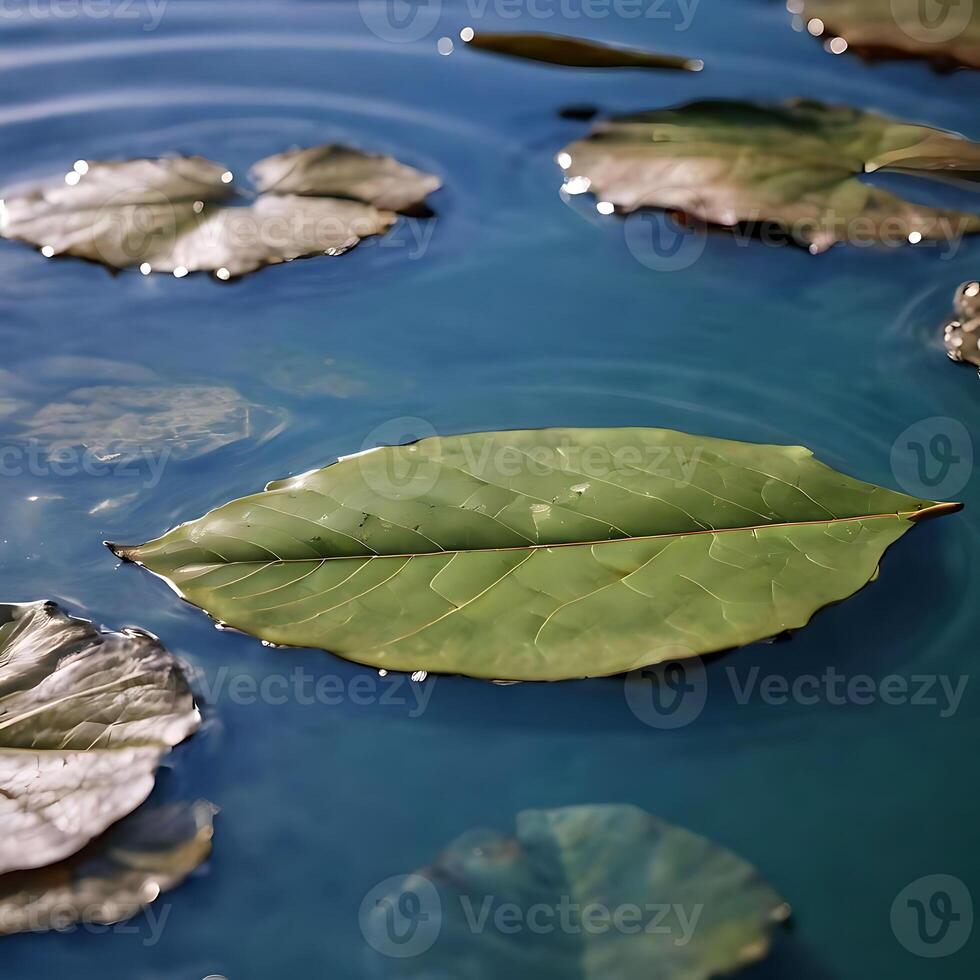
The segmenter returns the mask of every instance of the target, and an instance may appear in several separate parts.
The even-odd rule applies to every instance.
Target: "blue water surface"
[[[220,806],[211,861],[184,886],[160,899],[167,917],[160,932],[143,915],[126,930],[21,936],[3,941],[2,976],[126,980],[303,977],[356,980],[379,967],[358,926],[362,897],[382,879],[425,865],[450,840],[474,825],[510,829],[517,810],[594,802],[630,802],[721,842],[752,861],[793,905],[795,926],[746,978],[960,979],[977,975],[977,940],[947,958],[918,959],[891,928],[891,905],[901,890],[924,875],[952,874],[980,897],[977,688],[971,682],[955,712],[940,704],[770,704],[756,691],[740,704],[726,669],[796,678],[808,674],[970,676],[980,627],[977,593],[980,484],[963,458],[936,494],[965,500],[964,513],[918,528],[888,553],[879,580],[784,644],[753,646],[707,663],[708,704],[686,727],[653,728],[629,708],[622,679],[502,687],[451,676],[426,680],[424,710],[405,684],[382,700],[377,674],[317,651],[271,649],[213,624],[152,576],[117,562],[102,540],[143,541],[220,503],[388,437],[534,426],[659,426],[752,441],[808,445],[825,462],[873,482],[899,487],[907,427],[980,423],[980,379],[945,359],[938,330],[957,284],[980,273],[980,241],[902,249],[835,248],[821,257],[716,233],[699,239],[693,261],[665,270],[650,225],[597,216],[590,196],[562,199],[554,152],[589,126],[557,113],[570,104],[623,112],[714,96],[772,101],[797,96],[852,103],[980,137],[977,74],[936,75],[916,62],[868,66],[792,29],[783,4],[766,0],[700,0],[688,22],[676,3],[662,5],[669,17],[568,16],[534,17],[528,7],[445,0],[422,38],[385,36],[383,3],[169,0],[159,17],[134,3],[137,17],[3,15],[0,183],[11,185],[63,172],[76,160],[197,152],[243,175],[255,159],[290,147],[339,140],[386,153],[442,176],[430,222],[412,221],[340,258],[290,263],[224,285],[203,277],[113,275],[80,260],[49,261],[20,243],[0,243],[1,398],[45,400],[90,384],[223,385],[272,413],[241,438],[204,455],[169,460],[155,486],[144,466],[60,477],[28,468],[0,480],[0,600],[50,599],[112,628],[134,623],[154,632],[195,670],[206,724],[173,754],[156,793],[166,799],[208,798]],[[436,42],[464,27],[556,31],[702,57],[701,74],[567,70],[457,50],[443,57]],[[333,676],[346,693],[331,704],[232,694],[234,679],[290,676],[298,667],[314,680]],[[919,201],[980,204],[942,186],[916,186]]]

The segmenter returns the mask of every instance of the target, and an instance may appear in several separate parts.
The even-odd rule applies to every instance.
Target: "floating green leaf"
[[[516,837],[479,829],[460,836],[432,865],[406,877],[371,907],[362,908],[362,927],[375,950],[388,951],[398,915],[414,909],[416,927],[383,963],[384,976],[411,978],[455,977],[459,980],[498,980],[503,977],[532,977],[550,980],[628,980],[645,976],[659,980],[704,980],[732,972],[767,956],[774,927],[788,918],[791,909],[748,862],[701,837],[628,805],[596,805],[520,812],[516,819]]]
[[[868,60],[897,59],[923,59],[942,71],[959,67],[980,68],[980,6],[970,0],[832,0],[788,0],[787,8],[816,36],[827,38],[828,49],[836,54],[848,49]]]
[[[980,282],[970,281],[961,285],[957,291],[954,302],[954,317],[946,323],[944,330],[944,341],[948,356],[952,361],[965,362],[980,366]]]
[[[215,807],[203,800],[191,805],[181,804],[140,808],[74,856],[51,866],[34,870],[13,872],[0,876],[0,935],[61,929],[77,922],[111,924],[132,917],[163,893],[177,886],[210,855]]]
[[[702,101],[675,108],[614,117],[599,123],[588,138],[568,145],[557,158],[567,175],[566,189],[576,192],[588,190],[623,213],[647,206],[673,210],[720,227],[772,225],[815,253],[841,242],[902,245],[927,239],[949,241],[980,230],[980,216],[915,204],[859,180],[858,174],[877,171],[896,171],[927,177],[976,181],[980,178],[980,145],[954,134],[851,108],[799,100],[781,107],[763,107],[741,102]]]
[[[378,668],[437,671],[508,680],[547,680],[614,674],[658,662],[731,648],[805,625],[817,609],[853,594],[874,576],[882,553],[920,518],[960,507],[921,500],[852,479],[817,462],[806,448],[743,444],[656,428],[524,430],[427,439],[405,446],[379,448],[299,476],[271,483],[264,492],[233,501],[142,546],[109,545],[115,553],[166,578],[181,595],[223,622],[275,644],[318,647]]]
[[[396,222],[396,212],[422,209],[425,196],[440,187],[439,179],[386,157],[332,145],[282,153],[257,162],[252,176],[261,194],[248,206],[230,207],[233,174],[223,166],[200,157],[170,157],[112,162],[78,162],[62,181],[7,198],[0,210],[0,236],[34,243],[46,256],[73,255],[120,269],[137,266],[144,272],[168,272],[180,277],[194,271],[209,271],[224,281],[268,265],[318,254],[339,255],[366,237],[382,234]]]
[[[0,838],[0,873],[46,866],[71,855],[146,800],[154,784],[154,774],[163,755],[198,728],[200,717],[186,681],[175,659],[151,635],[132,629],[117,633],[101,633],[88,622],[67,616],[52,602],[0,605],[0,813],[5,831]]]
[[[480,50],[512,57],[572,67],[593,68],[636,68],[699,71],[704,67],[701,60],[660,54],[594,42],[588,40],[544,33],[496,33],[464,29],[460,36],[469,46]]]

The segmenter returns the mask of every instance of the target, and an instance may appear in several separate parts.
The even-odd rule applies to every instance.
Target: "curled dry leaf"
[[[384,977],[425,978],[448,975],[463,980],[497,980],[502,977],[533,977],[551,980],[655,977],[659,980],[703,980],[727,974],[767,956],[774,929],[791,915],[789,906],[748,862],[708,840],[629,805],[588,805],[518,813],[514,837],[490,830],[473,830],[456,839],[432,864],[403,879],[393,891],[362,912],[362,924],[375,949],[386,950],[392,946],[392,915],[415,909],[418,926],[414,949],[403,940],[399,956],[386,957],[381,967]],[[436,937],[423,923],[438,922]]]
[[[980,367],[980,282],[972,281],[963,284],[958,288],[954,300],[954,317],[946,323],[944,330],[944,341],[948,356],[953,361],[970,363]]]
[[[635,68],[698,71],[703,69],[703,62],[699,60],[638,50],[571,37],[542,33],[498,33],[481,31],[475,32],[470,28],[463,31],[460,36],[470,47],[484,51],[529,60],[571,67],[594,68]]]
[[[204,800],[193,804],[176,804],[154,807],[150,804],[126,818],[75,855],[49,867],[0,875],[0,935],[63,929],[77,922],[111,924],[129,918],[157,899],[160,894],[176,887],[210,855],[215,808]]]
[[[369,236],[382,234],[396,221],[396,212],[421,207],[427,194],[440,187],[439,179],[391,159],[334,145],[280,154],[258,162],[254,169],[261,194],[250,205],[230,206],[233,175],[222,166],[199,157],[172,157],[114,162],[83,162],[61,182],[6,198],[0,213],[0,235],[34,244],[47,256],[72,255],[120,269],[137,266],[144,272],[170,272],[179,277],[193,271],[208,271],[225,280],[273,264],[318,254],[339,255]]]
[[[5,833],[0,838],[0,873],[49,865],[73,854],[143,802],[150,793],[161,757],[198,728],[200,717],[184,675],[176,661],[153,636],[133,629],[113,634],[99,631],[88,622],[67,616],[52,602],[0,605],[0,809]]]
[[[900,244],[929,240],[953,240],[980,230],[979,215],[915,204],[857,179],[863,172],[888,171],[970,182],[980,180],[980,145],[950,132],[901,122],[853,108],[799,100],[777,108],[727,101],[702,101],[674,108],[613,117],[599,123],[587,138],[570,144],[557,157],[567,176],[566,190],[591,192],[623,213],[649,206],[677,211],[718,227],[773,225],[815,253],[840,242]]]
[[[825,38],[829,49],[835,54],[849,50],[870,61],[890,59],[920,59],[930,62],[936,69],[947,70],[959,67],[980,68],[980,6],[972,0],[834,0],[788,0],[787,7],[814,36]]]
[[[957,510],[958,504],[935,504],[850,478],[821,464],[805,448],[747,444],[656,428],[520,430],[434,438],[359,454],[318,470],[269,484],[264,492],[233,501],[142,546],[109,545],[115,553],[165,578],[179,594],[220,621],[275,644],[318,647],[378,668],[454,673],[501,680],[550,680],[614,674],[657,663],[732,648],[803,626],[819,608],[852,595],[874,576],[883,552],[922,517]]]

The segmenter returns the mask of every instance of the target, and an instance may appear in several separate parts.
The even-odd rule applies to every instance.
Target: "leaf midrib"
[[[883,519],[903,519],[913,523],[923,519],[962,510],[962,503],[940,502],[918,510],[805,521],[777,522],[737,527],[681,531],[603,539],[552,543],[535,543],[500,547],[447,549],[433,552],[416,552],[385,554],[342,555],[296,558],[233,560],[214,563],[197,562],[190,565],[238,565],[255,564],[266,565],[336,561],[367,561],[381,559],[408,559],[429,556],[547,550],[570,547],[582,547],[702,535],[711,535],[737,532],[825,525],[830,526],[847,523]],[[141,547],[118,546],[107,542],[107,546],[120,558],[144,564],[137,556]]]

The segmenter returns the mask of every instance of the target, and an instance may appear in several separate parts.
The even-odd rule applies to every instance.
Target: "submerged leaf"
[[[828,49],[835,54],[850,50],[868,60],[899,59],[923,59],[939,69],[950,69],[958,67],[980,68],[980,6],[969,0],[832,0],[788,0],[787,6],[791,13],[801,18],[813,35],[827,38]]]
[[[144,808],[129,816],[74,856],[52,866],[34,870],[13,872],[0,876],[0,935],[63,929],[78,922],[112,924],[131,917],[153,902],[162,893],[175,888],[207,858],[210,852],[215,808],[203,800],[191,805],[183,804]]]
[[[46,256],[73,255],[120,269],[137,266],[144,272],[169,272],[179,277],[194,271],[209,271],[226,280],[268,265],[317,254],[338,255],[368,236],[383,234],[397,220],[395,212],[420,207],[426,195],[439,187],[440,180],[390,159],[334,145],[280,154],[258,162],[254,169],[261,194],[251,205],[230,207],[232,172],[199,156],[88,163],[67,175],[64,182],[7,198],[0,212],[0,235],[37,245]]]
[[[144,545],[109,547],[167,579],[179,594],[225,623],[276,644],[319,647],[374,667],[459,673],[493,679],[542,680],[613,674],[668,660],[726,649],[803,626],[822,606],[844,599],[869,582],[884,551],[922,516],[954,510],[960,505],[934,504],[852,479],[817,462],[806,448],[739,443],[659,429],[530,429],[432,438],[405,446],[380,448],[268,486],[265,492],[231,502]]]
[[[699,60],[632,49],[571,37],[541,33],[516,33],[475,32],[467,28],[460,36],[472,48],[513,57],[571,67],[596,68],[638,68],[701,71],[704,63]]]
[[[281,414],[248,402],[234,389],[216,386],[151,384],[129,386],[101,385],[71,390],[60,399],[43,405],[33,415],[26,415],[15,434],[19,439],[35,441],[49,454],[55,455],[65,448],[83,446],[101,459],[117,462],[141,460],[155,453],[163,460],[195,458],[239,441],[275,431],[284,421]]]
[[[489,830],[473,830],[454,841],[433,864],[405,878],[393,891],[362,912],[362,923],[373,948],[385,951],[394,946],[393,931],[403,941],[383,964],[384,976],[412,978],[451,976],[460,980],[497,980],[504,977],[533,977],[545,980],[612,980],[647,977],[663,980],[704,980],[732,972],[767,956],[774,928],[788,918],[791,909],[747,861],[701,837],[629,805],[589,805],[518,813],[514,838]],[[411,910],[418,927],[414,950],[393,926]]]
[[[0,813],[5,831],[0,838],[0,873],[45,866],[71,855],[146,800],[154,784],[154,775],[163,755],[198,728],[200,717],[185,678],[175,659],[151,635],[131,629],[120,633],[101,633],[88,622],[67,616],[52,602],[0,605]]]
[[[980,282],[972,281],[961,285],[957,291],[954,301],[954,317],[946,323],[944,330],[944,341],[948,356],[952,361],[967,362],[980,367]]]
[[[675,210],[716,226],[772,224],[816,253],[838,242],[901,244],[928,239],[949,241],[980,230],[979,215],[914,204],[857,179],[863,172],[888,171],[975,182],[980,178],[980,145],[958,135],[846,107],[799,101],[779,107],[763,107],[741,102],[702,101],[674,108],[614,117],[599,123],[587,138],[568,145],[557,157],[569,180],[625,213],[646,206]]]

